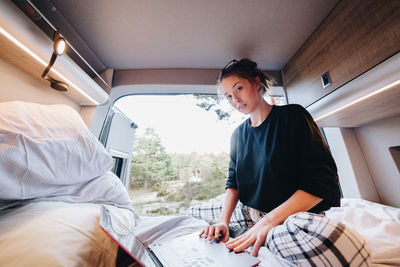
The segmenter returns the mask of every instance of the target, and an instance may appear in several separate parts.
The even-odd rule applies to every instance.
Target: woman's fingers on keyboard
[[[213,239],[215,230],[215,226],[213,225],[209,225],[211,226],[208,226],[201,232],[199,236],[205,238],[205,239],[209,239],[211,241]]]
[[[202,231],[200,236],[206,238],[208,237],[209,227],[208,225],[203,231]]]
[[[229,238],[228,231],[224,225],[220,225],[216,224],[218,225],[210,225],[205,228],[200,232],[199,236],[209,240],[210,241],[212,241],[214,239],[216,240],[225,242],[229,240]]]
[[[217,225],[216,228],[215,232],[215,236],[214,236],[216,240],[226,242],[225,240],[230,239],[225,237],[227,237],[227,230],[225,226],[223,225]]]
[[[217,226],[215,230],[215,233],[214,238],[218,241],[222,240],[223,234],[224,236],[223,232],[223,228],[222,230],[220,226]]]
[[[210,227],[209,225],[208,240],[210,241],[214,238],[215,228],[214,224],[213,226],[212,224]]]
[[[204,235],[205,229],[204,229],[200,232],[199,237],[202,237],[203,233]]]

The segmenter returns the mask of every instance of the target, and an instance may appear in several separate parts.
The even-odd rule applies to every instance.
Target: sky
[[[207,111],[197,106],[195,97],[191,95],[169,95],[165,96],[153,95],[146,95],[144,96],[128,96],[120,99],[116,102],[116,106],[137,125],[136,136],[143,136],[145,129],[149,127],[154,128],[156,133],[160,136],[163,145],[168,153],[189,153],[193,152],[202,153],[212,153],[217,154],[222,152],[229,153],[229,144],[231,135],[234,129],[242,122],[247,119],[237,111],[233,111],[230,121],[220,121],[214,111]],[[223,105],[229,105],[225,100]]]

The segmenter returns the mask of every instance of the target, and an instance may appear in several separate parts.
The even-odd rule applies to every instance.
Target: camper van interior
[[[132,161],[137,123],[115,105],[118,100],[131,95],[216,95],[216,76],[230,59],[251,58],[275,82],[270,92],[282,104],[300,104],[310,113],[322,132],[337,166],[341,193],[341,206],[326,211],[326,216],[351,228],[364,239],[370,252],[370,264],[374,266],[400,266],[400,0],[218,0],[214,1],[178,0],[152,1],[96,0],[0,0],[0,266],[154,266],[150,258],[133,259],[124,250],[105,233],[99,224],[101,211],[105,209],[114,215],[112,223],[127,229],[146,245],[203,229],[207,222],[183,216],[143,216],[136,212],[127,192],[132,182]],[[291,266],[289,261],[269,252],[267,247],[261,247],[258,256],[259,266]],[[159,114],[165,112],[157,106],[151,106]],[[176,131],[186,131],[184,122]]]

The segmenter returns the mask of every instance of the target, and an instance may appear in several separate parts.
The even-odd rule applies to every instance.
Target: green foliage
[[[156,186],[161,184],[165,181],[172,180],[176,178],[174,171],[171,164],[171,158],[166,152],[162,144],[159,136],[155,133],[154,129],[148,128],[144,137],[138,137],[135,142],[132,160],[131,175],[133,177],[131,187],[136,188],[144,188],[146,189],[152,186]]]
[[[170,201],[181,202],[185,200],[185,195],[183,191],[179,190],[177,192],[171,193],[167,195],[167,200]]]
[[[161,207],[150,211],[151,214],[158,215],[170,215],[174,213],[173,211],[165,207]]]
[[[168,196],[168,200],[183,201],[186,208],[188,207],[193,199],[198,200],[204,200],[213,198],[225,192],[226,177],[229,160],[228,154],[222,153],[216,156],[212,154],[201,155],[191,154],[191,157],[186,157],[186,165],[180,166],[183,169],[189,169],[188,173],[196,173],[200,176],[201,182],[194,182],[187,178],[184,186],[180,187],[174,194]],[[181,158],[184,155],[175,155],[172,160],[177,159],[179,163],[182,163]],[[184,179],[182,176],[180,180]]]
[[[146,135],[136,139],[132,160],[131,175],[131,188],[140,189],[144,189],[148,192],[152,191],[156,193],[157,198],[153,203],[180,202],[181,207],[189,207],[192,200],[204,201],[224,193],[225,189],[226,175],[228,170],[229,158],[228,154],[222,153],[217,155],[192,153],[188,154],[167,154],[158,135],[151,129],[146,129]],[[174,213],[169,208],[154,208],[151,210],[147,210],[147,214],[161,215]],[[149,204],[147,200],[143,205]]]
[[[159,197],[167,196],[168,194],[169,193],[165,190],[160,190],[162,191],[158,191],[156,196]]]
[[[231,107],[224,107],[221,103],[221,99],[217,96],[219,95],[196,95],[196,98],[198,103],[196,105],[201,108],[207,110],[205,111],[209,111],[211,110],[215,112],[219,120],[229,120],[230,117],[233,110]]]

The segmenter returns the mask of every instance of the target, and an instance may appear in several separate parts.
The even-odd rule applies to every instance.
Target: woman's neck
[[[250,123],[252,127],[257,127],[266,119],[270,112],[272,108],[272,105],[268,104],[262,97],[262,99],[257,107],[250,115]]]

